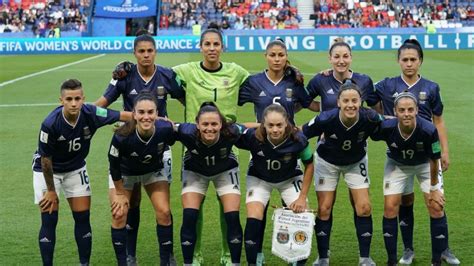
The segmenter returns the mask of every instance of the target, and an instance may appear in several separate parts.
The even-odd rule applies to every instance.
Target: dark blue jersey
[[[261,122],[263,118],[263,110],[268,106],[274,103],[278,103],[282,105],[288,113],[290,121],[294,123],[295,103],[299,103],[302,107],[306,108],[311,104],[312,99],[306,91],[303,85],[297,85],[294,79],[290,77],[284,77],[276,84],[268,78],[266,71],[249,76],[245,82],[240,86],[238,105],[241,106],[248,102],[254,103],[254,110],[258,122]]]
[[[187,149],[184,155],[183,164],[183,169],[195,172],[207,176],[212,176],[234,168],[238,166],[238,160],[231,147],[237,142],[243,130],[243,127],[235,124],[231,126],[232,137],[225,137],[221,135],[219,139],[215,144],[208,146],[200,141],[197,134],[198,130],[195,124],[188,123],[184,123],[178,125],[177,138]]]
[[[324,138],[320,139],[317,149],[318,155],[326,161],[332,164],[341,166],[355,163],[361,160],[366,154],[367,139],[380,124],[383,120],[383,117],[373,110],[364,108],[359,109],[359,117],[357,122],[349,128],[342,123],[339,116],[339,108],[323,112],[319,115],[303,126],[303,132],[307,138],[310,138],[324,134]]]
[[[153,135],[148,140],[144,140],[141,138],[136,130],[127,136],[123,136],[116,134],[113,136],[110,147],[108,156],[109,160],[109,169],[113,180],[118,180],[122,178],[122,175],[129,176],[143,175],[151,172],[155,172],[163,168],[163,164],[162,160],[165,147],[174,143],[174,135],[172,123],[162,120],[157,120],[155,123],[155,130]]]
[[[156,96],[158,104],[158,115],[163,117],[167,116],[166,102],[168,92],[172,98],[184,98],[183,90],[180,89],[176,79],[176,74],[171,69],[163,67],[159,65],[155,65],[155,72],[151,80],[147,82],[143,79],[138,71],[137,65],[134,65],[124,80],[111,80],[103,96],[107,99],[108,103],[112,103],[116,101],[121,94],[123,98],[123,106],[125,111],[132,111],[135,98],[142,91],[149,91]]]
[[[375,84],[378,101],[382,102],[384,114],[394,116],[394,100],[397,95],[405,91],[408,91],[415,95],[418,101],[418,115],[429,121],[432,121],[432,115],[441,116],[443,111],[443,104],[441,100],[440,91],[438,84],[421,77],[414,85],[410,86],[403,80],[401,76],[398,77],[386,78]]]
[[[239,140],[235,145],[239,148],[251,151],[252,158],[249,164],[248,175],[256,177],[271,183],[278,183],[302,174],[301,169],[297,165],[297,161],[300,157],[304,163],[312,162],[312,154],[306,137],[300,131],[296,135],[297,140],[287,139],[280,144],[275,146],[266,139],[263,143],[257,140],[255,133],[256,129],[251,128],[244,131],[244,132]]]
[[[406,139],[402,137],[398,125],[398,119],[392,119],[384,121],[376,132],[370,137],[374,140],[384,140],[387,144],[388,148],[387,153],[388,157],[396,161],[405,165],[416,165],[425,163],[430,159],[435,160],[441,158],[441,149],[437,129],[433,124],[426,120],[417,116],[416,121],[416,127],[410,136]]]
[[[87,104],[83,104],[79,116],[75,125],[73,126],[64,118],[62,106],[58,107],[48,115],[42,124],[39,139],[38,149],[35,154],[35,158],[33,168],[34,171],[41,172],[41,163],[40,156],[48,157],[52,157],[53,169],[53,173],[60,173],[69,172],[80,168],[85,165],[85,159],[89,152],[91,139],[97,129],[107,124],[111,124],[117,122],[120,117],[120,112],[102,108]]]
[[[331,70],[331,74],[328,77],[322,74],[318,74],[311,79],[308,84],[306,89],[313,100],[319,95],[321,103],[321,111],[327,111],[337,107],[337,96],[339,92],[342,82],[336,79]],[[352,72],[352,78],[361,90],[362,94],[362,101],[367,103],[368,106],[372,106],[378,103],[373,83],[370,77],[364,74]]]

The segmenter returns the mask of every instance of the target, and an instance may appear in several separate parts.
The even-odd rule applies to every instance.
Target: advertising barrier
[[[289,51],[327,51],[334,38],[343,37],[352,46],[353,50],[387,50],[399,48],[404,40],[410,38],[415,38],[419,41],[424,49],[472,49],[474,45],[474,32],[427,34],[333,34],[299,34],[296,30],[294,34],[290,34],[286,30],[283,35],[273,30],[270,34],[252,35],[225,35],[226,51],[231,52],[252,52],[264,51],[268,43],[278,37],[284,39]],[[97,53],[130,53],[133,48],[134,37],[85,37],[83,38],[37,39],[30,38],[20,39],[13,39],[4,38],[0,39],[0,55],[23,54],[71,54],[86,53],[90,54]],[[158,51],[166,53],[187,52],[199,52],[199,36],[188,35],[180,36],[161,36],[155,36]]]

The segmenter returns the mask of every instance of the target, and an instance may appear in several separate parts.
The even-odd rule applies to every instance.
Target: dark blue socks
[[[50,214],[47,212],[41,214],[41,221],[42,221],[40,230],[38,238],[41,256],[42,256],[43,265],[53,265],[53,260],[54,250],[56,238],[56,228],[58,221],[58,211],[54,211]]]
[[[90,258],[91,254],[92,244],[92,232],[90,224],[90,210],[79,212],[73,212],[73,217],[75,221],[75,226],[74,230],[75,234],[75,239],[78,247],[79,257],[80,263],[89,263]]]
[[[397,242],[398,232],[397,217],[393,218],[389,218],[383,217],[383,234],[385,246],[387,252],[388,260],[389,263],[394,263],[396,264],[398,260],[397,255]]]
[[[184,264],[191,264],[193,261],[193,254],[197,236],[197,230],[196,230],[199,213],[198,209],[185,208],[183,211],[183,220],[181,228],[181,246],[184,260]]]
[[[126,250],[127,234],[126,227],[124,227],[119,229],[111,228],[111,230],[112,242],[116,257],[117,261],[117,265],[122,266],[126,266],[127,264],[127,255]]]

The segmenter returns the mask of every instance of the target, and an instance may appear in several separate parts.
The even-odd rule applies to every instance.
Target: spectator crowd
[[[82,32],[86,31],[86,27],[88,22],[88,18],[85,10],[90,4],[89,0],[16,0],[17,1],[0,0],[0,33],[7,32],[19,32],[32,31],[35,37],[59,37],[61,31],[78,31]]]
[[[314,8],[314,14],[312,17],[315,21],[315,28],[349,28],[372,27],[387,27],[394,28],[417,27],[424,27],[431,21],[440,21],[454,23],[472,21],[474,17],[474,13],[470,1],[426,1],[422,0],[400,1],[368,1],[364,2],[355,0],[339,1],[315,1]]]

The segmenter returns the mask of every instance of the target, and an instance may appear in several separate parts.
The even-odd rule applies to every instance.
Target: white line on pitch
[[[33,107],[50,106],[58,106],[61,104],[58,102],[56,103],[34,103],[16,104],[0,104],[0,108],[18,107]],[[116,101],[116,103],[122,103],[122,101]],[[93,103],[89,103],[87,104],[91,104]]]
[[[100,54],[95,56],[87,58],[74,62],[66,64],[52,68],[48,69],[38,72],[30,74],[11,80],[0,83],[0,88],[12,83],[25,79],[39,75],[53,71],[63,68],[78,64],[84,62],[98,58],[103,56],[106,54]]]

